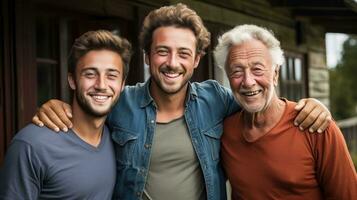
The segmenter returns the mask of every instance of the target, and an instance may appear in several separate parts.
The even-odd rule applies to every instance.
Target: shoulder
[[[345,142],[344,136],[343,135],[341,131],[338,126],[334,120],[331,120],[330,124],[329,125],[325,131],[321,134],[318,135],[321,135],[328,140],[340,142]]]
[[[131,93],[131,92],[139,90],[144,88],[146,83],[147,82],[139,82],[141,83],[137,83],[134,85],[128,85],[124,87],[123,93]]]
[[[146,83],[137,83],[136,85],[130,86],[125,86],[124,90],[121,92],[120,97],[118,101],[114,107],[111,113],[115,112],[116,111],[120,111],[123,109],[127,109],[125,108],[129,106],[131,108],[137,106],[142,99],[143,99],[146,94],[145,89],[146,91]]]
[[[240,120],[240,112],[237,112],[229,116],[224,119],[224,126],[229,126],[235,123]]]
[[[148,81],[144,83],[138,83],[135,85],[129,86],[125,86],[124,90],[121,92],[119,100],[115,107],[115,109],[121,109],[117,107],[123,106],[127,106],[129,104],[130,107],[133,104],[141,102],[143,98],[148,98],[145,96],[148,96],[148,86],[149,82]]]
[[[218,81],[214,80],[205,80],[207,81],[199,82],[192,82],[191,84],[193,88],[198,89],[203,89],[201,90],[208,89],[225,90],[229,90],[229,89],[221,85]]]
[[[282,100],[286,103],[286,107],[282,118],[281,119],[279,123],[281,124],[281,122],[288,124],[292,123],[297,115],[298,115],[298,111],[296,109],[295,111],[296,102],[290,101],[284,98],[281,98],[281,100]]]
[[[57,133],[55,132],[46,127],[39,127],[33,124],[29,124],[19,131],[15,136],[12,141],[13,142],[20,142],[28,144],[34,147],[36,147],[43,144],[47,144],[50,142],[59,140],[58,139],[58,137],[61,137],[60,134],[65,134],[61,132]]]
[[[216,97],[220,97],[221,99],[225,99],[228,97],[233,97],[231,93],[230,89],[223,86],[215,80],[205,80],[207,81],[199,82],[195,82],[191,83],[191,88],[193,92],[197,94],[200,98],[205,98],[205,97],[209,98]]]
[[[242,131],[239,131],[243,129],[241,118],[241,112],[237,112],[232,115],[224,119],[223,128],[222,142],[226,144],[231,144],[233,145],[237,138],[241,136]]]

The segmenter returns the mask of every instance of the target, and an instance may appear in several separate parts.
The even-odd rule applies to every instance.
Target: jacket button
[[[144,169],[146,168],[141,168],[140,171],[140,173],[144,175],[146,170]]]
[[[142,193],[138,192],[135,194],[139,197],[142,195],[140,194]]]
[[[148,149],[152,146],[150,144],[146,144],[143,146],[147,149]]]

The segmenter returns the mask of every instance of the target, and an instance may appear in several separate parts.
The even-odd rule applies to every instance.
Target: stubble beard
[[[119,96],[116,97],[116,99],[114,99],[108,109],[102,111],[98,111],[94,109],[86,98],[81,93],[76,90],[75,92],[75,96],[77,103],[82,110],[87,114],[96,118],[100,118],[104,117],[110,113],[110,112],[117,102],[119,98]]]

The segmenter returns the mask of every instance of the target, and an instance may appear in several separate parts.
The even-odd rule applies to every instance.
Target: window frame
[[[284,54],[284,65],[280,66],[278,90],[278,95],[293,101],[297,101],[308,96],[308,79],[307,72],[306,55],[297,52],[286,51]],[[301,78],[300,80],[296,80],[296,62],[295,64],[296,59],[299,59],[301,64],[301,70],[300,74]],[[297,89],[299,89],[299,93],[295,93]],[[281,75],[286,71],[286,75]],[[289,63],[289,60],[292,60],[292,63]]]

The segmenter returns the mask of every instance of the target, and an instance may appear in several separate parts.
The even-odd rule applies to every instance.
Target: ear
[[[274,70],[274,75],[273,79],[274,83],[274,86],[277,86],[278,85],[279,77],[280,65],[276,65],[275,69]]]
[[[145,53],[145,63],[146,65],[150,65],[150,55],[147,53]]]
[[[125,86],[125,81],[127,80],[123,80],[122,83],[121,88],[121,92],[124,90]]]
[[[74,78],[72,73],[68,73],[68,76],[67,77],[69,85],[72,90],[75,90],[76,88],[76,86]]]
[[[197,68],[201,58],[203,55],[204,54],[198,53],[195,58],[194,63],[194,68]]]

